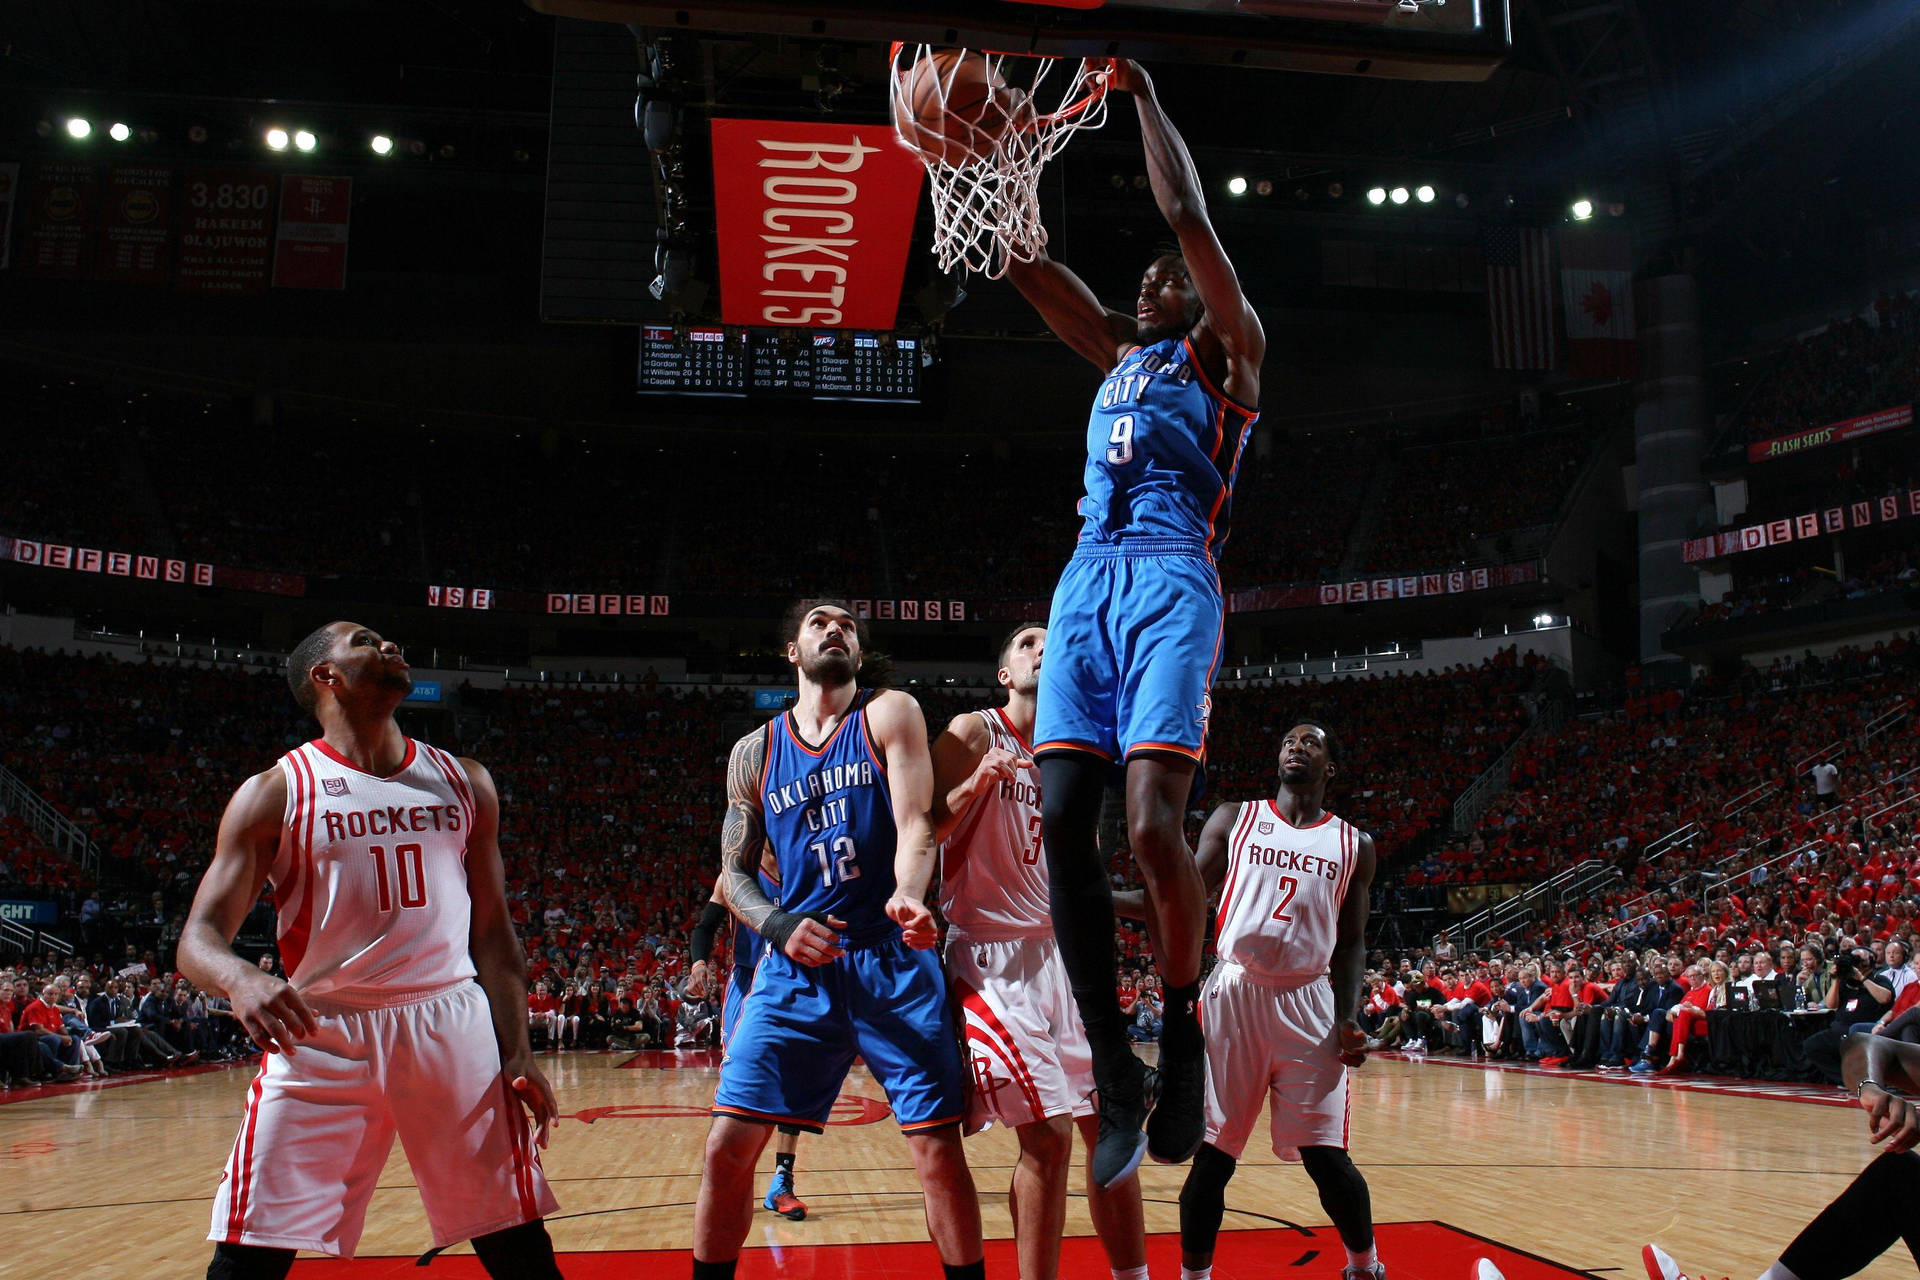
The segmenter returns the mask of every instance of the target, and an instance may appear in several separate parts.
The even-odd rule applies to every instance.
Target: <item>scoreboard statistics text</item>
[[[758,396],[910,403],[920,400],[920,348],[917,339],[851,331],[702,327],[678,329],[663,325],[641,326],[637,390],[642,394],[721,397]]]

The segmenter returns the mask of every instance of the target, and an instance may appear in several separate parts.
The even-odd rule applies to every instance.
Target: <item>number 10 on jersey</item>
[[[857,849],[851,837],[843,834],[835,837],[831,842],[819,841],[810,843],[809,848],[817,859],[823,885],[830,886],[861,877],[861,871],[857,864]]]

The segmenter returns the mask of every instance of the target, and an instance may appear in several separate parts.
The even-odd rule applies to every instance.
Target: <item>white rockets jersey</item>
[[[279,760],[289,790],[282,839],[270,873],[283,969],[300,993],[362,1008],[383,1005],[399,997],[443,988],[477,975],[469,953],[471,903],[464,860],[475,808],[469,780],[459,761],[435,747],[409,739],[403,764],[384,779],[361,770],[319,740],[304,744]]]
[[[995,790],[976,799],[943,845],[940,908],[953,931],[973,940],[994,941],[1052,935],[1049,883],[1041,834],[1041,804],[1037,770],[1020,770],[1012,781],[1002,779]],[[1030,759],[1033,751],[999,707],[976,711],[989,729],[990,745]]]
[[[1326,975],[1337,936],[1339,914],[1357,857],[1360,830],[1330,813],[1308,828],[1290,826],[1271,799],[1244,803],[1230,835],[1228,863],[1216,924],[1216,950],[1221,959],[1242,967],[1255,981],[1288,986]]]

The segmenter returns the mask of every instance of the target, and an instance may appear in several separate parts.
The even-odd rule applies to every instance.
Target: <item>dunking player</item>
[[[1219,960],[1202,995],[1208,1066],[1205,1142],[1197,1153],[1180,1197],[1182,1280],[1208,1280],[1224,1209],[1224,1192],[1263,1105],[1270,1098],[1272,1147],[1278,1157],[1302,1162],[1347,1250],[1344,1280],[1379,1280],[1385,1273],[1376,1256],[1368,1185],[1347,1154],[1349,1106],[1347,1067],[1359,1065],[1374,1046],[1356,1022],[1363,985],[1368,894],[1376,863],[1371,837],[1324,809],[1325,790],[1338,768],[1336,743],[1324,726],[1304,722],[1291,727],[1280,744],[1280,786],[1274,799],[1221,805],[1201,832],[1198,865],[1209,892],[1220,889],[1216,943]],[[1139,915],[1138,893],[1122,897],[1122,910]]]
[[[942,846],[941,911],[948,923],[947,961],[974,1073],[967,1128],[976,1132],[995,1119],[1013,1126],[1021,1151],[1012,1178],[1011,1201],[1021,1280],[1052,1280],[1058,1273],[1075,1126],[1080,1127],[1091,1153],[1098,1132],[1091,1102],[1091,1060],[1050,925],[1046,869],[1042,851],[1039,779],[1032,767],[1030,742],[1047,629],[1031,622],[1017,627],[1000,646],[998,680],[1007,690],[1006,705],[957,715],[933,745],[935,826]],[[1088,1175],[1088,1207],[1116,1280],[1146,1280],[1144,1233],[1138,1178],[1104,1189]]]
[[[1181,247],[1148,267],[1131,316],[1107,310],[1075,274],[1047,257],[1009,267],[1009,277],[1061,339],[1107,373],[1090,414],[1079,542],[1055,592],[1049,622],[1052,657],[1043,668],[1035,743],[1043,781],[1043,824],[1051,877],[1054,926],[1090,1043],[1101,1104],[1095,1177],[1110,1186],[1137,1167],[1143,1145],[1160,1161],[1184,1161],[1202,1141],[1203,1044],[1196,1012],[1205,908],[1204,893],[1182,830],[1182,819],[1204,751],[1210,684],[1218,659],[1224,608],[1214,560],[1226,538],[1235,473],[1257,412],[1265,335],[1209,222],[1199,177],[1181,138],[1157,103],[1146,72],[1123,60],[1109,71],[1111,87],[1134,95],[1154,198]],[[1110,890],[1095,843],[1106,772],[1124,761],[1129,840],[1146,886],[1150,928],[1165,990],[1157,1107],[1146,1121],[1152,1098],[1147,1071],[1129,1049],[1115,990],[1114,920]]]
[[[489,1276],[523,1280],[559,1277],[542,1216],[557,1208],[533,1149],[557,1115],[553,1094],[529,1053],[524,957],[509,918],[498,842],[499,802],[484,767],[404,736],[392,715],[413,685],[399,646],[364,627],[336,621],[304,638],[288,660],[287,679],[297,702],[319,720],[323,733],[243,784],[230,801],[179,945],[180,969],[193,983],[228,995],[235,1015],[266,1054],[213,1204],[211,1280],[285,1277],[299,1248],[352,1258],[374,1188],[397,1132],[416,1177],[437,1248],[470,1239]],[[232,939],[268,882],[272,884],[286,981],[233,952]],[[530,1141],[523,1106],[538,1123]]]
[[[724,1055],[752,984],[766,940],[734,917],[732,931],[733,957],[722,1011],[721,1044]],[[800,1126],[782,1122],[776,1126],[774,1173],[762,1202],[763,1207],[793,1221],[803,1221],[807,1215],[807,1205],[797,1196],[795,1163]],[[722,885],[717,879],[713,894],[691,934],[689,952],[693,958],[685,990],[689,995],[706,996],[709,982],[709,960],[718,926],[730,917],[725,905]],[[763,891],[771,897],[778,892],[777,867],[770,851],[762,852],[760,880]]]
[[[966,1089],[938,962],[934,919],[924,900],[936,853],[930,813],[932,776],[924,718],[917,703],[904,693],[859,687],[865,649],[852,610],[836,601],[796,605],[783,627],[787,659],[798,671],[798,700],[790,711],[736,743],[728,767],[728,806],[722,833],[722,883],[729,908],[767,942],[722,1064],[695,1218],[693,1280],[729,1280],[750,1226],[753,1170],[772,1126],[783,1122],[820,1133],[856,1054],[861,1055],[885,1091],[907,1140],[925,1201],[928,1225],[949,1280],[983,1280],[980,1211],[960,1140]],[[771,845],[779,870],[779,902],[771,899],[757,877],[763,845]]]

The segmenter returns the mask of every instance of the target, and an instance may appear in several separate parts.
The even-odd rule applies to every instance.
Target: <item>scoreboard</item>
[[[769,328],[675,327],[641,325],[637,389],[641,394],[722,397],[769,397],[911,403],[920,401],[920,344],[916,339],[861,332]]]

